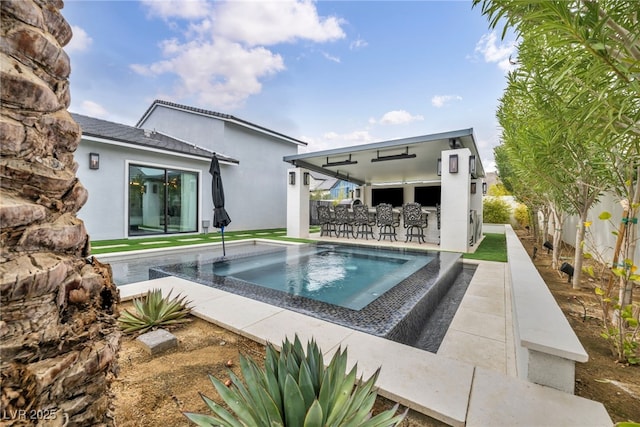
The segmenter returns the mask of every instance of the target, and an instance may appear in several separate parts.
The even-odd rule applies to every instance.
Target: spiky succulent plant
[[[148,290],[146,297],[133,299],[133,304],[135,312],[124,310],[118,320],[120,326],[125,333],[129,333],[138,332],[143,333],[156,327],[165,327],[185,323],[191,321],[186,317],[191,313],[190,302],[186,301],[186,297],[179,295],[172,299],[171,296],[171,290],[164,298],[160,289]]]
[[[264,369],[260,367],[250,358],[241,356],[240,364],[243,381],[230,370],[231,385],[228,387],[218,379],[210,375],[211,381],[231,412],[202,394],[200,395],[214,415],[185,413],[186,417],[200,426],[214,426],[237,427],[248,426],[265,427],[270,426],[304,427],[343,426],[384,427],[396,425],[405,418],[406,412],[395,416],[398,406],[373,416],[372,410],[377,395],[374,385],[379,373],[379,369],[364,383],[356,381],[357,364],[346,374],[347,351],[338,349],[327,367],[324,366],[322,354],[314,340],[308,341],[306,355],[297,334],[293,343],[287,339],[283,343],[281,351],[277,352],[271,344],[267,344]]]

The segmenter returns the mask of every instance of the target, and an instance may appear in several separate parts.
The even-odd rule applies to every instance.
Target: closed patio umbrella
[[[218,159],[214,152],[209,171],[212,176],[212,198],[214,206],[214,211],[213,226],[221,229],[222,237],[223,256],[226,256],[226,252],[224,242],[224,228],[232,221],[225,209],[225,200],[223,187]]]

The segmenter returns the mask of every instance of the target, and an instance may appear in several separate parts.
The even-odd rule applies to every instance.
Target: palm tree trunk
[[[2,416],[7,425],[20,425],[50,423],[72,425],[113,425],[109,384],[117,369],[116,357],[120,344],[120,333],[116,325],[118,290],[112,282],[110,266],[88,261],[89,241],[83,222],[75,216],[87,199],[87,192],[77,179],[73,154],[80,140],[80,130],[67,111],[70,100],[68,81],[70,70],[69,58],[61,48],[71,40],[71,28],[59,12],[63,5],[62,0],[2,0],[1,7],[0,77],[2,81],[0,113],[0,222],[3,228],[0,234],[0,303],[3,309],[0,324],[0,363]]]

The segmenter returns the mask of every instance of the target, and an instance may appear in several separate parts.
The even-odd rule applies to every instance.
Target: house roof
[[[295,166],[300,167],[361,185],[365,184],[384,185],[410,183],[439,183],[441,178],[437,173],[437,162],[441,155],[442,151],[454,148],[468,148],[476,160],[476,176],[481,177],[485,175],[473,134],[473,128],[374,143],[288,156],[284,156],[283,160]]]
[[[213,111],[184,105],[158,99],[154,101],[136,124],[136,127],[141,126],[154,109],[158,106],[162,106],[191,113],[202,115],[214,118],[239,125],[246,128],[275,137],[279,139],[299,145],[306,146],[306,142],[294,138],[259,125],[243,120],[232,115],[224,114]]]
[[[147,148],[151,148],[158,149],[170,152],[183,154],[210,159],[214,153],[208,150],[187,142],[179,140],[161,133],[95,118],[75,113],[71,113],[72,117],[81,127],[83,136],[95,137]],[[238,164],[238,160],[217,153],[217,157],[222,161]]]

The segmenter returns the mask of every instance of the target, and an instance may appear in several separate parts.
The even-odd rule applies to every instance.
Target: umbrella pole
[[[222,243],[223,253],[223,257],[226,256],[225,244],[224,239],[224,225],[222,228],[221,226]]]

